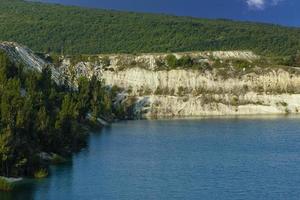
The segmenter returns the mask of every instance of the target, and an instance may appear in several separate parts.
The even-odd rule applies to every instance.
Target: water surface
[[[66,199],[71,200],[117,199],[124,200],[159,199],[167,200],[180,199],[222,199],[226,200],[243,199],[263,200],[300,199],[300,118],[280,117],[282,118],[270,118],[250,119],[242,118],[182,120],[142,121],[131,121],[117,123],[96,133],[92,133],[89,139],[89,147],[73,157],[72,163],[51,168],[52,175],[46,179],[28,184],[22,189],[10,194],[0,193],[1,200],[21,199],[56,200]]]

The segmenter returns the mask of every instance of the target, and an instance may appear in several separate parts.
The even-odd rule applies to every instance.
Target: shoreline
[[[47,168],[42,168],[36,172],[33,177],[21,176],[23,177],[10,177],[0,176],[0,192],[12,192],[21,184],[25,183],[25,180],[36,180],[45,178],[51,176],[49,172],[49,167],[52,165],[59,165],[67,162],[70,160],[69,156],[67,157],[51,152],[50,153],[46,152],[40,152],[38,156],[39,156],[41,160],[46,163]],[[100,130],[104,127],[110,125],[111,123],[103,119],[97,119],[97,123],[93,123],[90,121],[81,124],[81,126],[86,134],[86,138],[91,133],[94,128],[96,128]],[[70,154],[70,156],[74,154],[75,153],[80,152],[86,146],[82,146],[78,151],[75,151]]]
[[[18,185],[23,183],[24,182],[24,178],[22,177],[15,178],[11,177],[8,177],[0,176],[0,191],[9,192],[13,191]]]
[[[147,120],[151,121],[162,120],[195,120],[200,119],[198,120],[205,119],[231,119],[235,118],[244,119],[267,119],[284,118],[300,118],[300,114],[298,113],[269,113],[263,114],[258,113],[254,114],[233,114],[213,115],[207,115],[187,116],[173,116],[175,117],[169,116],[147,117],[144,117],[136,119],[132,119],[131,121]]]
[[[239,114],[235,115],[212,115],[194,116],[190,116],[182,117],[184,116],[170,117],[150,118],[146,118],[127,120],[122,120],[114,121],[110,123],[105,121],[106,123],[105,125],[101,123],[97,124],[102,126],[101,127],[101,128],[112,124],[116,124],[123,121],[160,121],[193,120],[208,120],[212,119],[223,120],[237,119],[246,120],[254,120],[258,119],[265,120],[274,120],[282,118],[299,119],[300,119],[300,114],[262,114],[264,115],[258,114],[246,114],[244,115]],[[26,177],[8,177],[0,176],[0,191],[5,192],[12,192],[17,186],[25,182]],[[51,154],[51,158],[49,161],[50,165],[58,165],[67,161],[67,159],[56,154]],[[57,156],[63,159],[63,161],[60,159],[63,162],[55,162],[53,158]],[[91,131],[92,129],[91,127],[87,128]],[[33,178],[35,177],[31,178],[34,180],[40,178]]]

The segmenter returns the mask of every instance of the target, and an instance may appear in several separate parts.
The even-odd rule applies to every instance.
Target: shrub
[[[147,96],[152,94],[152,92],[151,88],[147,87],[145,87],[143,91],[141,96]]]
[[[43,169],[39,169],[34,173],[34,177],[38,179],[44,178],[48,176],[48,171],[49,170],[45,169],[41,168]]]
[[[61,63],[60,56],[57,54],[50,54],[49,56],[42,58],[49,62],[55,65],[55,66],[59,66]]]
[[[239,98],[237,96],[233,96],[231,100],[231,105],[234,106],[238,106],[239,104]]]
[[[165,66],[165,63],[161,60],[160,59],[156,59],[155,62],[156,65],[159,69]]]
[[[138,90],[139,96],[147,96],[152,94],[152,92],[151,88],[150,88],[146,86],[147,87],[143,87]]]
[[[166,59],[166,63],[169,68],[184,67],[192,67],[194,64],[193,59],[189,56],[186,55],[182,57],[179,59],[177,59],[175,55],[169,54],[171,55],[167,55],[165,59]]]
[[[177,92],[178,96],[183,96],[189,92],[188,88],[186,88],[181,86],[179,87],[178,88]]]
[[[233,66],[239,69],[246,69],[250,67],[251,66],[249,62],[245,60],[237,59],[235,61],[234,59],[232,63],[233,65]]]
[[[123,90],[123,89],[115,85],[111,87],[111,94],[113,97],[117,96],[117,94],[122,92]]]
[[[280,105],[284,107],[287,107],[288,105],[286,102],[282,101],[277,104]]]
[[[181,57],[181,58],[177,60],[176,66],[185,67],[192,67],[194,63],[193,62],[192,58],[189,56],[185,56]]]
[[[225,62],[218,59],[216,59],[213,64],[212,67],[215,68],[222,68],[227,67],[227,64],[225,63],[223,63]]]
[[[0,177],[0,190],[5,191],[10,191],[14,189],[14,185],[8,181],[4,178]]]
[[[154,93],[156,95],[174,95],[175,92],[174,89],[169,90],[169,88],[167,87],[163,88],[161,87],[157,87]]]
[[[65,163],[67,160],[63,157],[57,154],[54,154],[51,160],[51,163],[54,164],[58,164]]]
[[[167,55],[165,59],[166,59],[166,63],[168,67],[173,68],[177,67],[177,60],[176,56],[175,56],[171,54],[169,55]]]
[[[106,67],[110,66],[111,62],[110,63],[110,58],[108,56],[104,56],[101,60],[101,64],[102,63],[104,67]]]

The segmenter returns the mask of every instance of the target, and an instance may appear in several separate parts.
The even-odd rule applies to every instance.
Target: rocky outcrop
[[[116,104],[126,104],[127,100],[133,103],[133,112],[135,117],[140,118],[182,117],[193,116],[222,115],[273,114],[298,113],[300,109],[300,72],[297,68],[278,66],[274,66],[267,63],[262,64],[255,64],[259,57],[249,52],[212,52],[210,53],[197,53],[175,54],[179,59],[182,56],[187,55],[195,59],[200,59],[200,62],[206,62],[210,68],[184,69],[168,69],[158,68],[157,64],[157,60],[166,58],[167,54],[143,55],[134,56],[132,55],[110,56],[110,65],[105,67],[95,62],[80,62],[71,67],[75,73],[77,77],[83,76],[90,77],[94,75],[104,80],[106,85],[112,87],[116,86],[122,89],[122,93],[117,97]],[[239,68],[230,62],[218,68],[213,67],[217,59],[224,60],[237,59],[246,60],[251,66],[248,68]],[[68,59],[65,59],[62,69],[66,72],[70,67]],[[131,65],[133,60],[135,64]],[[99,59],[103,58],[99,55]]]
[[[62,57],[59,65],[55,66],[39,58],[27,48],[13,43],[1,43],[0,49],[4,49],[15,61],[21,61],[39,71],[47,65],[51,67],[53,72],[53,78],[58,82],[67,82],[76,88],[78,78],[83,76],[89,78],[93,76],[103,80],[108,87],[113,89],[117,87],[119,93],[115,101],[116,106],[129,104],[133,114],[136,118],[201,116],[216,115],[274,114],[298,113],[300,109],[300,71],[296,68],[280,66],[276,66],[269,62],[261,62],[259,57],[251,52],[243,51],[196,52],[178,53],[172,54],[178,59],[188,56],[194,62],[196,66],[171,68],[164,62],[169,54],[111,55],[98,55],[81,57],[77,60],[73,57]],[[246,62],[239,66],[241,60]]]
[[[14,42],[0,42],[0,50],[4,51],[9,57],[13,62],[25,65],[28,69],[35,70],[41,72],[44,68],[48,66],[51,68],[52,72],[52,77],[58,84],[62,83],[64,78],[63,78],[58,70],[52,64],[48,62],[36,55],[33,51],[26,47],[18,44]]]
[[[22,63],[29,67],[33,67],[32,68],[41,72],[42,70],[47,64],[44,60],[35,55],[29,48],[25,47],[13,42],[3,42],[1,43],[0,44],[0,50],[5,51],[12,61],[16,62],[17,63]]]
[[[236,115],[270,114],[281,114],[298,113],[300,109],[300,94],[291,94],[271,95],[250,93],[238,96],[234,96],[229,94],[221,95],[208,95],[177,97],[179,96],[171,96],[151,95],[143,97],[139,97],[136,103],[134,112],[137,117],[155,118],[168,117],[181,117],[204,116]]]

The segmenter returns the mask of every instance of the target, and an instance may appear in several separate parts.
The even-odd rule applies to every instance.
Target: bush
[[[163,67],[164,65],[165,67],[165,64],[162,60],[158,59],[156,59],[155,62],[156,65],[159,69]]]
[[[133,67],[137,65],[137,62],[134,60],[130,62],[130,66],[132,66]]]
[[[48,176],[48,170],[46,169],[39,169],[34,173],[34,177],[38,179],[44,178]]]
[[[101,60],[101,64],[102,63],[104,67],[106,67],[110,66],[111,62],[110,64],[110,58],[108,56],[104,56]]]
[[[251,65],[248,61],[244,60],[236,59],[237,60],[233,60],[232,65],[233,63],[233,66],[239,69],[246,69],[250,67],[251,67]]]
[[[10,191],[14,189],[14,185],[15,184],[11,183],[4,178],[0,177],[0,190],[5,191]]]
[[[151,88],[147,87],[143,88],[142,88],[138,90],[139,94],[139,96],[147,96],[152,94],[152,92]]]
[[[55,66],[59,66],[61,64],[60,57],[58,54],[52,54],[47,57],[45,59],[49,62],[53,63]]]
[[[177,63],[176,66],[185,67],[192,67],[194,63],[193,62],[192,58],[189,56],[184,56],[178,60],[177,59]]]
[[[229,103],[233,106],[238,106],[239,104],[239,98],[237,96],[233,96],[231,100],[231,103]]]
[[[68,160],[63,157],[57,154],[54,154],[51,160],[51,163],[54,164],[59,164],[64,163]]]
[[[167,55],[165,59],[166,59],[166,63],[168,67],[173,68],[177,67],[177,59],[174,55],[170,54],[171,55]]]
[[[177,92],[178,96],[183,96],[189,93],[189,89],[185,87],[180,86],[180,88],[179,86]]]
[[[225,68],[229,65],[228,64],[224,62],[226,61],[221,61],[220,59],[216,59],[213,64],[212,67],[215,68]]]
[[[157,87],[154,93],[156,95],[174,95],[175,92],[174,89],[169,90],[169,88],[165,87],[166,88]]]

